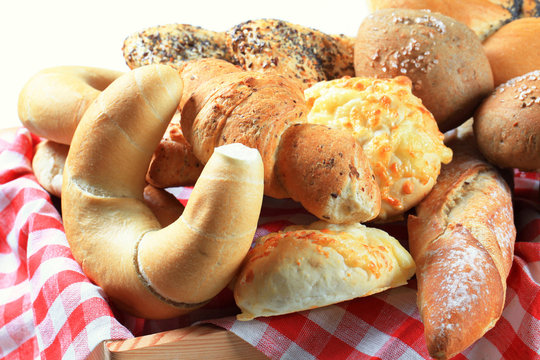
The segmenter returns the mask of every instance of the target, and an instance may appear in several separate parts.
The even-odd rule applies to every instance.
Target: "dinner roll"
[[[495,87],[511,79],[525,74],[535,70],[540,70],[540,18],[522,18],[509,23],[502,27],[484,42],[483,47],[491,65],[494,78]]]
[[[473,126],[479,149],[490,162],[502,168],[517,168],[527,171],[540,170],[540,70],[537,70],[513,79],[499,86],[481,105],[475,115]]]
[[[370,14],[360,25],[357,35],[354,58],[356,76],[388,78],[404,75],[410,78],[413,84],[413,93],[421,99],[429,111],[433,113],[440,129],[444,132],[458,126],[470,117],[482,99],[493,90],[493,79],[490,66],[479,39],[467,26],[447,16],[437,13],[421,10],[399,9],[383,9]]]
[[[304,91],[309,110],[308,122],[328,125],[352,132],[361,145],[368,159],[381,192],[381,210],[376,220],[392,220],[417,204],[431,189],[435,183],[441,167],[441,163],[449,163],[452,158],[452,151],[443,144],[444,135],[439,131],[434,117],[423,105],[420,99],[411,93],[411,81],[402,75],[393,79],[381,79],[360,77],[339,79],[318,83]]]

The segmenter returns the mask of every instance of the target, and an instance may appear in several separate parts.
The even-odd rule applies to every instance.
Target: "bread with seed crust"
[[[473,125],[475,137],[480,151],[490,162],[502,168],[516,168],[526,171],[540,171],[540,69],[510,80],[496,88],[492,95],[485,99],[475,113]]]

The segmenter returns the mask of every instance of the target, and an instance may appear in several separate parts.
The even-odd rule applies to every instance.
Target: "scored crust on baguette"
[[[381,211],[377,217],[378,221],[391,221],[418,203],[431,189],[435,183],[442,163],[450,162],[453,152],[442,143],[444,137],[431,113],[424,107],[420,99],[411,94],[411,80],[403,76],[390,79],[362,78],[344,78],[318,83],[304,91],[307,103],[310,109],[307,119],[311,123],[323,124],[351,132],[358,141],[367,157],[381,192]]]
[[[186,24],[167,24],[158,26],[150,27],[139,32],[132,34],[125,39],[122,49],[125,60],[128,66],[132,69],[145,65],[154,64],[165,64],[176,67],[181,66],[184,62],[195,59],[206,58],[217,58],[232,61],[231,55],[227,49],[225,33],[205,29],[198,26]]]
[[[416,208],[417,214],[409,216],[408,225],[410,251],[417,265],[418,295],[417,300],[423,323],[427,345],[430,355],[438,359],[447,359],[466,349],[493,327],[501,315],[505,299],[506,281],[512,262],[516,231],[514,223],[511,194],[507,185],[495,169],[483,160],[472,147],[474,139],[467,135],[453,143],[454,159],[450,164],[444,165],[436,185],[430,193]]]
[[[343,225],[334,225],[319,221],[307,226],[291,226],[279,232],[270,234],[258,240],[247,256],[234,286],[235,301],[243,312],[236,317],[240,320],[249,320],[256,317],[278,315],[320,307],[380,292],[386,289],[403,285],[414,275],[415,265],[410,255],[397,240],[381,230],[359,224]]]

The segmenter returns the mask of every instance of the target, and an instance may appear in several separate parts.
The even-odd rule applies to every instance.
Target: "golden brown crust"
[[[99,95],[86,112],[75,133],[65,166],[62,193],[62,208],[65,231],[74,257],[81,265],[87,276],[104,289],[110,299],[122,308],[139,317],[158,318],[173,317],[187,312],[206,303],[229,283],[250,247],[255,232],[263,196],[262,163],[259,153],[240,144],[241,148],[218,148],[207,164],[192,192],[189,202],[181,216],[170,225],[163,228],[144,200],[145,175],[153,152],[178,107],[182,91],[182,81],[177,71],[165,65],[150,65],[133,70],[118,79]]]
[[[454,0],[450,1],[442,0],[369,0],[368,3],[371,11],[390,8],[400,8],[421,10],[425,9],[440,13],[453,18],[463,23],[473,30],[479,38],[483,41],[503,25],[513,19],[513,12],[508,8],[497,3],[502,1],[474,0]],[[509,1],[503,0],[504,3],[514,2]]]
[[[524,17],[539,17],[540,15],[540,1],[538,0],[523,0],[522,5],[521,12],[521,16]]]
[[[538,35],[540,32],[540,18],[523,18],[511,22],[502,27],[485,41],[483,46],[492,68],[495,86],[497,86],[516,77],[521,76],[529,72],[540,69],[540,38]]]
[[[505,299],[506,279],[511,267],[516,230],[514,224],[510,189],[495,169],[468,150],[472,138],[462,140],[467,146],[453,145],[454,159],[450,164],[444,166],[437,182],[432,191],[416,209],[418,214],[409,216],[408,225],[410,251],[417,265],[418,293],[418,303],[424,325],[427,344],[431,356],[441,359],[447,359],[462,351],[477,340],[496,323],[501,314]]]
[[[63,171],[65,162],[69,149],[68,145],[56,143],[49,140],[45,140],[36,145],[34,156],[32,160],[32,168],[38,182],[41,186],[51,194],[57,197],[61,197],[62,179]]]
[[[206,58],[217,58],[227,60],[232,60],[231,55],[227,49],[225,33],[208,30],[197,26],[186,24],[166,24],[147,28],[139,32],[133,33],[125,39],[122,49],[125,60],[128,66],[132,69],[145,65],[154,64],[165,64],[176,67],[180,67],[184,62],[195,59]]]
[[[492,95],[485,99],[476,112],[474,118],[474,132],[479,149],[490,162],[502,168],[518,168],[525,171],[540,171],[540,69],[510,80],[496,88]]]
[[[205,164],[216,146],[236,142],[259,149],[265,165],[265,194],[278,198],[284,198],[288,195],[274,176],[275,156],[281,135],[289,124],[302,121],[307,111],[303,102],[302,93],[295,83],[279,75],[242,71],[244,72],[224,74],[213,78],[199,86],[186,102],[182,111],[181,124],[185,137],[192,146],[195,156]],[[187,87],[191,86],[187,77],[183,76]]]
[[[327,211],[321,200],[314,200],[321,195],[309,189],[320,189],[333,182],[329,172],[320,175],[325,176],[314,177],[313,169],[320,165],[316,162],[324,159],[328,154],[312,154],[314,149],[304,147],[301,151],[282,144],[284,132],[293,124],[306,122],[307,109],[302,92],[295,81],[278,74],[249,71],[226,73],[198,86],[196,91],[186,101],[182,110],[181,125],[187,140],[193,147],[194,154],[204,163],[210,156],[216,146],[237,142],[258,149],[262,156],[265,170],[265,194],[277,198],[293,197],[315,215],[330,222],[342,222],[365,221],[376,216],[380,208],[380,193],[372,176],[372,172],[360,147],[345,147],[336,143],[355,144],[352,135],[345,133],[338,135],[331,131],[325,136],[316,136],[325,151],[335,148],[343,149],[344,157],[332,154],[337,169],[343,165],[349,174],[349,165],[357,167],[359,176],[350,190],[333,188],[332,193],[336,193],[366,210],[347,213],[336,211]],[[311,173],[311,181],[306,182],[296,175],[288,176],[286,184],[279,179],[287,171],[303,175]],[[299,167],[294,169],[286,169],[294,158],[289,156],[296,153],[298,161],[293,165]],[[334,202],[330,193],[325,192],[326,203],[330,205]],[[191,86],[188,77],[183,76],[187,87]],[[363,187],[364,191],[357,194],[356,190]],[[301,190],[298,187],[299,183],[306,187]]]
[[[315,308],[380,292],[386,289],[403,285],[414,275],[415,265],[410,255],[397,240],[380,229],[370,228],[360,224],[334,225],[321,221],[305,226],[292,226],[260,238],[247,255],[234,287],[235,299],[242,312],[237,318],[241,320],[249,320],[255,317],[276,315]]]
[[[191,185],[195,184],[203,168],[202,163],[194,156],[191,146],[184,137],[179,122],[180,117],[178,113],[170,122],[164,135],[153,154],[146,177],[146,180],[155,187],[162,188]]]
[[[18,102],[18,114],[23,125],[36,135],[46,138],[55,142],[69,145],[76,128],[86,110],[97,96],[112,82],[120,76],[122,72],[101,68],[78,66],[60,66],[45,69],[34,75],[24,86],[19,95]]]
[[[143,196],[143,201],[156,217],[162,227],[165,227],[171,224],[181,216],[183,211],[183,207],[179,201],[170,193],[165,190],[149,185],[144,187]]]
[[[188,101],[199,86],[219,76],[224,74],[242,71],[242,68],[225,60],[210,58],[205,59],[193,60],[184,63],[179,70],[185,86],[180,104],[179,109],[182,110],[186,101]]]
[[[301,202],[303,206],[318,217],[326,221],[337,223],[347,223],[358,217],[366,221],[371,220],[378,215],[381,207],[380,193],[372,172],[361,146],[350,134],[323,125],[309,124],[296,124],[291,126],[283,133],[278,152],[276,172],[279,179],[292,199]],[[372,181],[364,181],[368,177]]]
[[[272,71],[285,75],[300,82],[304,88],[318,81],[354,74],[351,43],[346,36],[334,36],[312,29],[280,20],[272,19],[259,19],[244,22],[232,28],[228,33],[227,43],[234,57],[234,61],[241,65],[245,70]]]
[[[470,29],[461,23],[445,15],[420,10],[398,9],[384,9],[371,14],[362,23],[359,28],[355,48],[355,66],[356,76],[362,76],[388,78],[404,75],[410,78],[413,84],[413,94],[421,98],[423,103],[434,116],[441,131],[444,132],[458,126],[470,117],[481,100],[493,90],[493,80],[489,63],[482,49],[482,44]]]

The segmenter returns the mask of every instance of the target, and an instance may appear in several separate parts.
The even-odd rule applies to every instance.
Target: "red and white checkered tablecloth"
[[[407,285],[375,295],[305,312],[241,322],[235,320],[234,314],[238,312],[229,290],[225,290],[205,307],[185,316],[170,320],[152,321],[135,318],[110,307],[103,291],[88,280],[72,257],[64,233],[60,214],[48,194],[37,183],[31,169],[33,150],[39,139],[22,128],[10,140],[0,140],[0,359],[84,359],[97,344],[106,339],[124,339],[186,326],[199,321],[210,322],[233,332],[273,359],[429,359],[423,335],[423,328],[417,308],[414,279]],[[518,233],[513,266],[509,276],[506,304],[502,317],[494,328],[455,359],[540,359],[540,174],[515,172],[515,210]],[[314,219],[293,202],[265,199],[257,236],[277,230],[290,223],[309,223]],[[390,224],[384,228],[406,244],[406,233],[403,224]],[[173,191],[185,204],[190,194],[190,188],[178,188]]]

